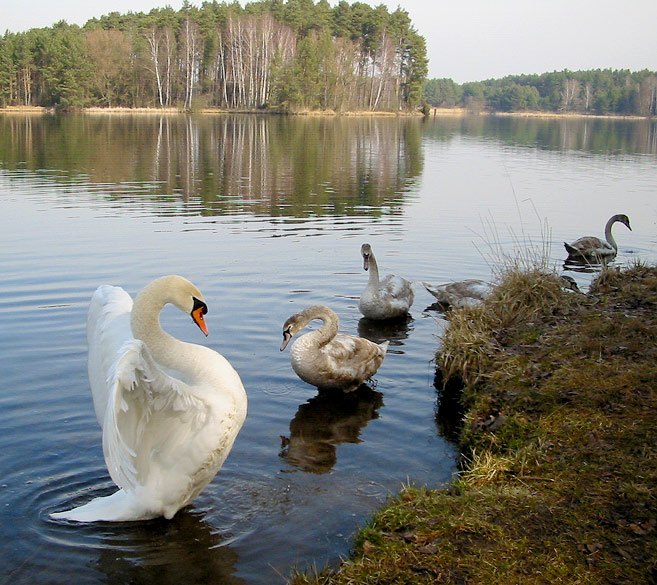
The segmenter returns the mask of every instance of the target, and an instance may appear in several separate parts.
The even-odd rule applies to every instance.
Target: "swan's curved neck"
[[[307,320],[306,324],[315,319],[320,319],[323,323],[320,329],[308,333],[314,341],[316,343],[321,347],[327,344],[337,335],[339,322],[337,316],[333,312],[321,307],[312,307],[313,310],[304,316],[304,320]]]
[[[616,218],[611,218],[607,223],[605,227],[605,238],[608,243],[613,247],[613,249],[617,251],[618,247],[616,242],[612,234],[612,227],[615,222],[618,221]]]
[[[177,339],[164,331],[161,326],[159,316],[162,309],[171,301],[163,288],[155,286],[147,286],[136,296],[131,313],[131,328],[134,337],[144,342],[148,347],[154,359],[163,366],[180,371],[184,371],[186,348],[187,344]]]

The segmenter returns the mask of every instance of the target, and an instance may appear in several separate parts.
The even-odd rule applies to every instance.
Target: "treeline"
[[[358,110],[389,110],[412,109],[419,103],[427,69],[426,43],[413,27],[407,12],[399,8],[390,14],[383,4],[374,8],[365,3],[340,1],[333,9],[326,0],[261,0],[241,6],[238,2],[204,2],[200,8],[186,2],[178,12],[169,7],[144,13],[111,13],[79,27],[62,21],[51,27],[19,33],[6,32],[0,39],[0,105],[33,105],[68,109],[93,106],[121,107],[176,107],[188,110],[204,106],[252,109],[256,108]]]
[[[657,115],[657,73],[646,70],[636,72],[606,69],[574,72],[568,70],[537,75],[507,76],[501,79],[469,83],[458,85],[450,79],[431,79],[426,82],[423,92],[424,99],[431,105],[438,107],[449,107],[460,106],[475,110],[485,110],[503,112],[526,111],[537,111],[652,116]]]

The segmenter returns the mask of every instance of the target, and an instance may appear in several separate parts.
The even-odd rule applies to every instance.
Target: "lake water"
[[[435,283],[462,278],[490,278],[500,256],[529,248],[559,268],[566,255],[561,242],[587,234],[602,235],[605,220],[616,212],[629,214],[633,230],[617,224],[618,264],[657,261],[657,126],[654,121],[556,120],[492,117],[431,119],[274,117],[270,116],[143,117],[1,115],[0,120],[0,364],[0,584],[37,583],[283,583],[293,567],[322,566],[349,552],[354,532],[385,499],[407,483],[443,487],[455,471],[456,448],[443,435],[434,385],[434,356],[447,321],[431,307],[433,299],[419,284],[408,323],[381,326],[361,321],[356,302],[367,280],[360,256],[361,243],[371,242],[382,272]],[[248,418],[223,468],[198,499],[171,521],[80,525],[50,520],[48,514],[114,491],[105,466],[86,374],[85,319],[89,298],[99,283],[119,284],[133,295],[155,276],[182,273],[198,285],[209,304],[207,339],[176,309],[163,311],[164,327],[179,338],[208,345],[226,356],[241,375],[249,397]],[[349,397],[320,395],[292,372],[288,351],[280,353],[282,323],[296,311],[321,302],[338,312],[342,331],[392,343],[371,388]],[[573,273],[584,290],[592,275]]]

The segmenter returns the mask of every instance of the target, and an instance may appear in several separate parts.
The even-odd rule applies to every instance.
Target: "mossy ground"
[[[657,583],[657,269],[640,265],[624,271],[605,270],[585,296],[563,291],[557,277],[540,271],[514,271],[502,276],[497,293],[481,308],[453,312],[437,367],[443,377],[458,377],[463,384],[462,401],[466,413],[460,435],[465,466],[459,477],[446,491],[409,487],[382,509],[356,537],[353,555],[337,567],[315,575],[295,574],[292,583],[381,584],[463,583],[468,584],[566,583],[570,584]]]

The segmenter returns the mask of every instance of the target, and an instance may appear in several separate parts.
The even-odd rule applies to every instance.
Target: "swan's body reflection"
[[[319,474],[329,472],[337,461],[336,445],[343,443],[358,443],[361,430],[372,420],[379,417],[377,410],[383,405],[383,395],[364,384],[351,393],[321,391],[316,396],[300,406],[295,416],[290,423],[290,437],[282,437],[282,456],[292,465],[306,471]]]
[[[615,258],[606,258],[596,262],[592,262],[584,259],[580,260],[576,259],[567,259],[563,264],[563,270],[567,271],[590,274],[602,271],[604,268],[613,263]]]
[[[105,583],[131,583],[167,585],[220,583],[224,585],[244,585],[245,581],[234,575],[238,555],[228,544],[222,545],[222,538],[213,527],[203,520],[198,514],[182,511],[169,521],[158,519],[142,523],[108,526],[98,562],[98,569],[106,576]]]
[[[367,339],[375,343],[381,343],[386,340],[390,342],[388,349],[388,353],[404,353],[399,349],[393,349],[396,347],[403,346],[413,328],[413,318],[409,315],[396,319],[378,321],[365,318],[361,318],[358,322],[357,328],[359,336]]]

